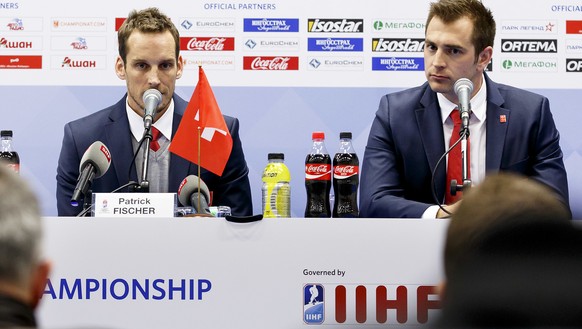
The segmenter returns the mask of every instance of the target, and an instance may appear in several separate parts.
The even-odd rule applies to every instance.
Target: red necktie
[[[151,128],[152,136],[152,140],[150,144],[150,149],[155,152],[159,151],[160,145],[158,141],[158,140],[161,135],[160,131],[156,128],[153,125]]]
[[[461,199],[462,195],[462,191],[457,191],[455,196],[451,195],[451,180],[456,179],[458,185],[463,185],[462,168],[461,143],[459,142],[450,152],[448,156],[448,164],[446,180],[445,204],[452,204]],[[460,135],[461,120],[459,111],[456,107],[451,113],[450,116],[453,121],[454,125],[449,145],[449,148],[459,139]],[[470,160],[470,148],[469,139],[467,139],[467,156]],[[468,177],[470,177],[470,167],[468,170]]]

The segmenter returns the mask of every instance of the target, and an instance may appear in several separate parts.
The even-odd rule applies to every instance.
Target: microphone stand
[[[461,138],[461,150],[462,172],[462,184],[458,184],[456,179],[451,180],[451,195],[456,195],[457,192],[461,192],[465,189],[469,189],[471,187],[472,183],[468,174],[470,166],[470,160],[467,150],[467,141],[469,137],[470,133],[468,125],[464,126],[460,132]]]
[[[136,186],[136,192],[140,192],[147,193],[149,192],[149,181],[147,180],[147,176],[149,165],[149,157],[150,145],[153,138],[151,131],[151,125],[145,128],[144,134],[143,138],[145,139],[145,148],[143,154],[143,161],[141,179],[138,186]]]

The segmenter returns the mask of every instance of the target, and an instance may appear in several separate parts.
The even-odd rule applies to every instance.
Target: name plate
[[[174,217],[174,212],[177,202],[176,193],[93,193],[93,217],[162,217],[166,218],[170,217]]]

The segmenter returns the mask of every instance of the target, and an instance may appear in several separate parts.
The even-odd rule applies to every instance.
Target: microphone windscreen
[[[208,188],[206,184],[200,179],[195,175],[189,175],[182,181],[179,187],[178,192],[178,198],[181,204],[185,206],[192,206],[191,202],[191,198],[192,194],[198,192],[198,188],[200,185],[200,192],[205,198],[207,203],[211,202],[210,201],[210,193]]]
[[[143,102],[147,104],[148,100],[148,99],[156,101],[155,102],[156,107],[158,106],[162,99],[162,95],[160,91],[152,88],[145,91],[142,97]]]
[[[455,94],[457,94],[458,95],[460,91],[464,88],[468,88],[468,92],[469,96],[472,92],[474,87],[472,81],[466,78],[460,78],[455,82],[454,87]]]
[[[94,178],[101,177],[108,169],[110,165],[111,159],[110,153],[107,147],[100,141],[96,141],[89,146],[83,155],[80,164],[79,171],[82,171],[87,164],[92,164],[95,168],[96,172]]]

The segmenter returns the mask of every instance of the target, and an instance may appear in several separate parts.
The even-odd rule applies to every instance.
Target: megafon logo
[[[324,310],[325,306],[324,301],[324,287],[320,284],[309,284],[304,286],[303,291],[303,319],[305,323],[310,324],[323,324],[325,317]]]
[[[441,308],[435,286],[391,285],[383,285],[307,284],[303,287],[304,303],[303,317],[306,324],[337,324],[353,326],[360,324],[401,324],[412,325],[428,323],[431,312],[435,312]]]

